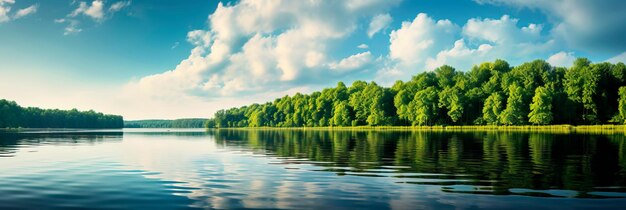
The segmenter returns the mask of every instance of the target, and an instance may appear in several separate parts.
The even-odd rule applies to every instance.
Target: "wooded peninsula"
[[[0,128],[99,128],[123,128],[123,117],[118,115],[109,115],[93,111],[79,111],[75,109],[70,110],[48,109],[44,109],[33,107],[21,107],[16,102],[3,99],[0,99]]]
[[[408,81],[398,81],[391,87],[382,87],[374,82],[356,81],[349,87],[340,81],[335,88],[328,88],[309,94],[297,94],[276,99],[272,102],[227,109],[216,112],[213,118],[206,121],[205,127],[210,128],[245,127],[299,127],[358,126],[422,126],[445,125],[544,125],[564,124],[577,125],[623,124],[626,119],[626,65],[622,63],[613,64],[608,62],[592,63],[587,58],[577,58],[571,68],[555,67],[543,60],[536,60],[513,67],[503,60],[497,60],[477,65],[467,72],[457,71],[451,66],[444,65],[432,71],[427,71],[414,76]]]

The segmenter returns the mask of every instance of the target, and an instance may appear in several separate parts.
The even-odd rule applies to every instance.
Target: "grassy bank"
[[[220,128],[222,129],[261,130],[326,130],[349,131],[367,131],[371,130],[380,131],[415,131],[464,132],[481,131],[516,132],[535,132],[558,133],[581,133],[602,134],[625,133],[626,126],[622,125],[580,125],[576,126],[570,125],[554,125],[536,126],[532,125],[518,126],[504,126],[482,125],[465,125],[461,126],[378,126],[374,127],[370,126],[342,127],[261,127],[226,128]]]

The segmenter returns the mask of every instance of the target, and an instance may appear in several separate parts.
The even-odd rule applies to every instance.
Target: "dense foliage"
[[[122,128],[123,124],[123,117],[116,115],[107,115],[90,110],[91,111],[79,111],[75,109],[69,110],[47,109],[43,109],[32,107],[25,108],[20,106],[14,102],[0,99],[0,128],[16,128],[20,127],[25,128]]]
[[[146,120],[124,121],[124,128],[203,128],[205,123],[208,119],[195,118],[190,119],[186,119],[166,120]]]
[[[473,125],[578,124],[623,123],[626,118],[626,89],[621,87],[626,86],[626,66],[622,63],[613,64],[605,62],[592,64],[588,59],[578,58],[571,68],[553,67],[543,60],[537,60],[512,67],[505,61],[498,60],[477,65],[467,72],[456,71],[453,67],[444,65],[434,70],[421,73],[406,82],[398,81],[390,88],[380,86],[373,82],[356,81],[349,87],[340,81],[335,88],[327,88],[319,92],[286,96],[264,104],[255,104],[216,112],[214,118],[207,121],[206,127],[257,127],[266,126],[275,127],[332,126],[435,125]]]

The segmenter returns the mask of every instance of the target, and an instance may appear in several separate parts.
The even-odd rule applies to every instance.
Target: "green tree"
[[[344,101],[339,103],[334,107],[334,114],[332,119],[333,123],[333,125],[338,126],[347,126],[351,125],[352,119],[352,111],[347,102]]]
[[[619,112],[618,112],[621,123],[626,123],[626,86],[623,86],[619,88],[619,99],[618,108]]]
[[[205,121],[204,127],[207,128],[215,128],[216,126],[215,120],[213,119],[209,119]]]
[[[487,124],[491,125],[495,125],[499,124],[499,120],[498,117],[501,113],[503,108],[504,100],[503,96],[498,92],[493,92],[486,100],[482,111],[483,115],[483,119]]]
[[[529,122],[533,124],[546,125],[551,123],[553,119],[552,108],[552,97],[547,89],[543,87],[538,87],[535,91],[535,96],[533,97],[533,101],[530,107],[531,111],[528,116],[529,118]]]
[[[597,112],[598,112],[596,104],[594,101],[594,96],[597,92],[597,86],[601,76],[595,72],[591,66],[591,62],[585,58],[577,58],[575,61],[573,66],[565,73],[565,84],[564,84],[566,92],[571,100],[576,103],[582,105],[582,119],[584,123],[589,123],[594,124],[598,122]]]
[[[438,110],[437,109],[437,93],[435,87],[429,87],[425,89],[417,92],[415,95],[411,105],[411,109],[415,111],[415,118],[411,120],[413,125],[431,125],[435,122],[437,115]]]
[[[252,127],[261,127],[265,125],[264,113],[261,111],[257,111],[252,114],[249,121],[249,126]]]
[[[455,123],[461,119],[464,110],[463,105],[463,100],[464,100],[463,96],[458,88],[454,87],[455,88],[446,88],[439,93],[439,102],[438,107],[447,110],[446,114],[449,116],[451,121]]]
[[[42,109],[34,107],[25,108],[12,101],[0,99],[0,128],[16,128],[20,127],[27,128],[122,128],[124,125],[123,117],[116,115],[107,115],[90,110],[88,111],[79,111],[75,109],[69,110],[47,109]]]
[[[367,89],[372,89],[373,87],[372,85],[362,81],[355,81],[351,87],[348,90],[350,94],[349,99],[349,105],[354,109],[355,115],[352,125],[365,125],[368,115],[369,117],[370,111],[371,98],[367,94],[372,91]]]
[[[507,100],[507,105],[505,110],[501,113],[500,118],[501,123],[505,125],[519,125],[523,124],[524,120],[524,116],[522,110],[523,104],[522,97],[522,88],[517,85],[518,84],[514,84],[509,87],[509,96]]]

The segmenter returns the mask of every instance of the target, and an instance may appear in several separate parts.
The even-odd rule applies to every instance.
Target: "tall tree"
[[[598,74],[591,69],[591,62],[585,58],[577,58],[575,61],[573,66],[565,73],[565,84],[564,84],[566,92],[572,101],[582,106],[583,113],[581,114],[583,123],[589,123],[594,124],[598,122],[597,111],[597,107],[593,97],[597,91],[597,84],[600,78]]]
[[[464,99],[458,88],[454,87],[452,88],[448,87],[439,93],[439,102],[438,107],[447,110],[446,114],[450,118],[451,122],[456,123],[461,119],[464,110],[463,105],[463,101]]]
[[[437,111],[438,113],[437,104],[437,93],[435,87],[429,87],[425,89],[417,92],[414,97],[411,108],[416,113],[414,119],[412,119],[412,125],[432,125],[436,121]]]
[[[621,123],[626,123],[626,86],[623,86],[619,88],[619,100],[618,107],[619,113],[618,111],[619,118],[621,121]]]
[[[545,87],[538,87],[535,91],[535,95],[534,95],[532,104],[530,106],[531,111],[528,116],[529,118],[529,122],[533,124],[546,125],[551,123],[553,119],[552,108],[552,97]]]
[[[485,123],[491,125],[495,125],[499,124],[499,118],[498,118],[502,111],[504,102],[504,98],[502,96],[499,92],[493,92],[486,100],[482,111],[483,115],[483,119]]]
[[[507,100],[507,105],[505,110],[501,113],[500,118],[501,123],[505,125],[519,125],[523,124],[524,120],[524,116],[522,111],[523,103],[523,95],[522,88],[517,85],[518,84],[514,84],[509,87],[509,96]]]
[[[347,102],[344,101],[339,103],[334,107],[334,114],[332,119],[334,127],[335,126],[347,126],[351,125],[352,119],[352,111]]]

